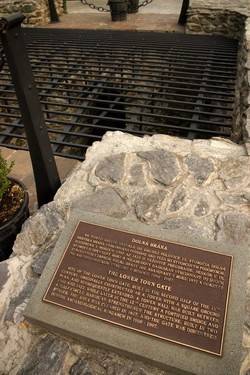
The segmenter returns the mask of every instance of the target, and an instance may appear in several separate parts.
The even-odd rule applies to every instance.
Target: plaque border
[[[206,249],[202,247],[198,247],[185,244],[180,242],[164,240],[158,237],[154,237],[140,233],[136,233],[131,231],[115,228],[109,225],[102,225],[82,220],[79,220],[76,225],[74,230],[67,243],[66,247],[56,268],[53,274],[49,284],[43,296],[42,301],[54,305],[62,307],[65,309],[73,311],[83,315],[91,317],[110,324],[128,329],[132,331],[138,332],[148,336],[154,337],[158,339],[176,344],[210,354],[214,355],[218,357],[222,357],[223,353],[223,349],[225,334],[225,328],[227,320],[228,307],[231,285],[232,272],[234,256]],[[222,330],[220,350],[219,353],[211,351],[194,346],[186,344],[182,342],[160,336],[119,323],[106,319],[100,317],[89,313],[83,312],[80,310],[51,301],[46,298],[47,294],[59,268],[62,262],[72,240],[78,228],[81,223],[89,224],[103,228],[114,230],[130,234],[137,235],[161,241],[179,245],[207,252],[224,256],[231,258],[229,274],[227,290],[226,304],[225,305],[224,322]]]

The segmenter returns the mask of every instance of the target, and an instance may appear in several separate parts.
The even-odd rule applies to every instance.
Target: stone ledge
[[[0,372],[15,375],[27,374],[31,369],[35,372],[57,374],[59,368],[69,374],[87,373],[97,375],[103,375],[103,363],[105,363],[105,371],[111,374],[130,374],[171,375],[167,372],[147,365],[86,344],[80,344],[69,339],[50,335],[46,330],[42,330],[24,320],[23,313],[31,292],[39,277],[53,248],[69,217],[70,207],[80,206],[80,201],[85,212],[94,212],[126,219],[135,224],[140,222],[157,225],[163,230],[180,230],[204,240],[227,241],[240,247],[242,243],[250,243],[250,215],[249,211],[250,193],[250,159],[247,155],[245,147],[220,138],[191,141],[162,135],[140,138],[119,132],[109,133],[104,136],[102,141],[94,143],[88,150],[85,161],[79,165],[58,191],[54,201],[44,206],[24,224],[22,232],[17,238],[14,248],[14,256],[3,264],[4,270],[1,282],[0,299],[5,302],[0,305],[1,324],[0,322],[1,339],[5,343],[1,355]],[[246,324],[245,328],[244,347],[250,347],[250,335]],[[56,360],[52,362],[48,358],[52,352]],[[169,157],[175,161],[170,164],[166,163]]]
[[[38,26],[47,24],[50,22],[48,2],[45,0],[28,0],[20,1],[22,0],[13,1],[9,0],[5,0],[0,2],[0,17],[13,13],[18,12],[22,12],[26,18],[23,22],[27,25],[34,26]],[[63,12],[63,0],[55,0],[56,5],[58,14],[61,15]]]
[[[225,9],[230,11],[234,11],[245,15],[250,15],[249,3],[248,0],[191,0],[190,3],[190,7],[194,8],[207,9]]]

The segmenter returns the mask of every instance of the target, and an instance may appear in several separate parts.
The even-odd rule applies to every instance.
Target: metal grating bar
[[[237,60],[237,42],[228,38],[151,32],[132,32],[101,30],[24,29],[26,44],[35,79],[39,92],[54,154],[74,158],[83,159],[86,148],[95,140],[99,140],[107,130],[119,130],[140,136],[159,133],[192,138],[208,138],[214,136],[231,137]],[[25,149],[27,145],[20,114],[7,66],[5,65],[0,74],[0,145]]]

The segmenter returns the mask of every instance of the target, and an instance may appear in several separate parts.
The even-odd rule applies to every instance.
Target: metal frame
[[[36,184],[37,196],[39,206],[52,200],[60,185],[60,181],[56,165],[52,151],[44,118],[39,98],[25,46],[21,24],[25,17],[20,12],[15,15],[1,19],[2,30],[1,37],[2,43],[7,60],[14,84],[16,93],[20,108],[23,122],[29,147],[33,168],[34,175]]]

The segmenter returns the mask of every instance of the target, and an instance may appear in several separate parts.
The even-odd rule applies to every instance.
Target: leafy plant
[[[14,162],[12,162],[8,164],[6,160],[2,157],[1,152],[0,154],[0,201],[1,201],[4,194],[7,190],[10,184],[8,177],[7,177],[11,170],[14,164]]]

